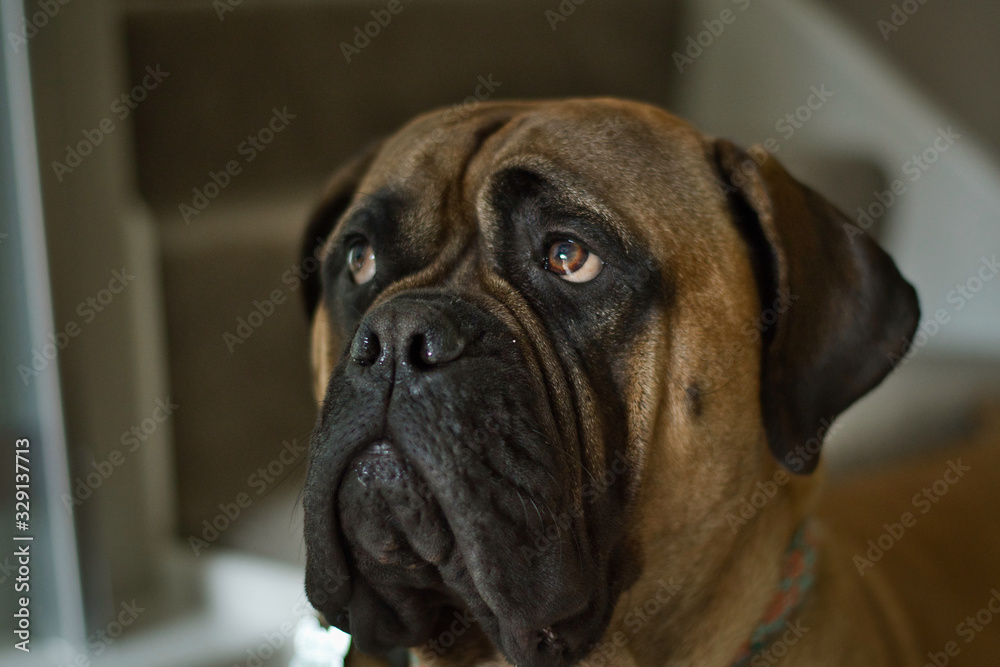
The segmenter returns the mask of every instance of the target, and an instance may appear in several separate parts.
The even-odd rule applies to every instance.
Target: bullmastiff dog
[[[995,559],[973,535],[953,535],[908,570],[885,562],[858,572],[868,533],[839,537],[817,514],[821,445],[836,416],[878,384],[906,353],[919,318],[918,297],[887,254],[825,199],[791,177],[771,155],[704,135],[654,106],[609,98],[542,102],[500,102],[422,115],[339,170],[308,228],[302,252],[320,261],[306,286],[319,417],[312,439],[304,499],[308,597],[329,623],[351,633],[354,643],[348,665],[386,665],[399,660],[419,665],[548,667],[597,666],[863,665],[867,667],[956,663],[973,654],[997,656],[995,634],[955,654],[947,640],[961,616],[933,615],[949,595],[948,614],[990,608]],[[958,567],[974,585],[949,590],[946,577]],[[952,467],[970,478],[968,457]],[[884,517],[895,534],[899,515]],[[922,597],[905,586],[933,589]]]

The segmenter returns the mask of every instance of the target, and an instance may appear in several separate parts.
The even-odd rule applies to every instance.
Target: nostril
[[[444,311],[431,305],[393,299],[366,316],[359,326],[350,344],[349,354],[350,360],[355,367],[379,366],[390,373],[384,379],[391,379],[397,367],[408,367],[413,370],[427,371],[457,359],[465,350],[466,340],[458,326]]]
[[[434,365],[437,361],[432,347],[427,336],[423,334],[417,334],[412,338],[409,353],[409,359],[412,364],[417,367],[425,367]]]
[[[408,361],[416,367],[421,368],[427,368],[453,361],[461,355],[464,349],[464,342],[458,333],[451,325],[442,323],[423,332],[417,333],[412,336],[408,352]]]
[[[381,353],[381,344],[379,338],[372,330],[365,328],[356,335],[352,343],[351,350],[351,356],[353,361],[362,366],[368,366],[374,364],[378,359]]]

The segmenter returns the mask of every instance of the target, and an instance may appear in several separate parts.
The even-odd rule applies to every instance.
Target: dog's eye
[[[565,280],[572,282],[586,282],[595,278],[603,268],[603,262],[600,257],[592,253],[575,241],[567,239],[552,244],[549,249],[545,264],[545,268]]]
[[[374,276],[376,272],[376,264],[374,251],[371,245],[363,239],[357,239],[348,246],[347,253],[347,263],[354,282],[359,285],[369,282]]]

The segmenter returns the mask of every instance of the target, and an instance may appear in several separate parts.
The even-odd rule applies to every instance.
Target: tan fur
[[[419,211],[406,222],[407,243],[434,256],[434,263],[387,289],[378,302],[413,286],[473,280],[502,302],[525,332],[541,325],[513,299],[503,296],[511,288],[482,268],[477,276],[459,269],[468,240],[478,234],[488,249],[493,231],[485,203],[480,198],[455,219],[437,220],[443,181],[453,177],[469,153],[464,125],[524,112],[523,120],[492,136],[466,166],[462,183],[443,192],[473,194],[499,165],[530,163],[547,170],[566,168],[569,189],[580,179],[579,197],[592,206],[613,209],[616,219],[647,221],[627,232],[656,251],[677,278],[676,307],[651,319],[632,351],[626,400],[632,438],[629,464],[638,470],[633,533],[641,545],[643,568],[639,580],[622,596],[601,645],[627,639],[612,658],[585,662],[618,667],[728,666],[761,618],[780,578],[781,557],[798,526],[816,512],[821,474],[792,478],[749,524],[732,531],[725,518],[762,482],[772,480],[779,469],[766,445],[760,406],[761,343],[747,340],[742,327],[758,318],[761,308],[748,253],[713,183],[704,138],[686,124],[652,107],[603,99],[599,103],[614,111],[606,124],[578,125],[566,136],[573,119],[590,117],[594,109],[580,102],[484,105],[471,120],[440,113],[421,116],[385,142],[359,185],[360,196],[388,182],[405,181]],[[800,616],[808,631],[781,664],[812,667],[923,665],[921,656],[953,639],[955,624],[981,607],[1000,583],[1000,532],[983,529],[1000,510],[994,477],[1000,457],[995,445],[990,451],[962,454],[975,470],[877,565],[860,578],[851,559],[868,539],[879,536],[882,521],[897,521],[912,495],[942,470],[942,455],[924,466],[908,467],[879,478],[833,488],[818,513],[831,527],[820,526],[816,585]],[[321,401],[340,346],[322,307],[312,329],[316,398]],[[460,640],[453,652],[421,662],[427,667],[507,665],[474,630]],[[1000,617],[953,661],[952,665],[987,665],[999,655]],[[667,159],[654,147],[625,155],[614,144],[618,132],[638,132],[637,127],[653,127],[651,138],[674,146]],[[664,583],[679,588],[639,630],[629,620],[629,612],[661,593]],[[703,388],[703,414],[693,419],[685,389],[694,381]],[[354,653],[349,667],[374,667],[382,662]],[[555,363],[549,351],[538,349],[539,366]],[[739,353],[730,365],[717,362],[735,346]],[[591,396],[585,378],[577,378],[579,396]],[[584,403],[583,426],[596,423]]]
[[[322,402],[326,387],[336,362],[335,351],[339,346],[329,325],[329,318],[325,304],[320,304],[312,326],[311,335],[311,361],[313,370],[314,388],[314,394],[318,403]]]
[[[842,552],[837,558],[849,572],[844,577],[860,581],[881,580],[890,585],[901,603],[897,622],[912,626],[921,658],[927,662],[927,653],[941,653],[949,642],[957,644],[959,655],[949,657],[949,664],[959,667],[995,664],[1000,653],[1000,614],[973,637],[956,633],[957,626],[980,611],[1000,587],[1000,499],[996,477],[1000,464],[1000,403],[995,402],[982,409],[981,422],[975,433],[950,447],[883,471],[862,473],[829,488],[819,514],[841,538]],[[898,523],[905,512],[913,514],[916,521],[871,567],[865,567],[861,577],[853,560],[856,555],[865,558],[869,540],[877,541],[885,530],[884,525]],[[942,479],[950,463],[960,461],[971,469],[941,496],[934,493],[933,484]],[[925,489],[930,489],[933,497],[941,497],[925,514],[912,500]],[[1000,601],[995,601],[993,607],[1000,610]]]

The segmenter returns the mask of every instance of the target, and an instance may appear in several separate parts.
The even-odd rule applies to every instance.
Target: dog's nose
[[[466,342],[457,325],[438,304],[423,301],[397,298],[382,305],[364,318],[352,342],[350,354],[353,362],[361,366],[381,365],[390,368],[403,365],[415,370],[427,370],[458,359],[464,350]]]

